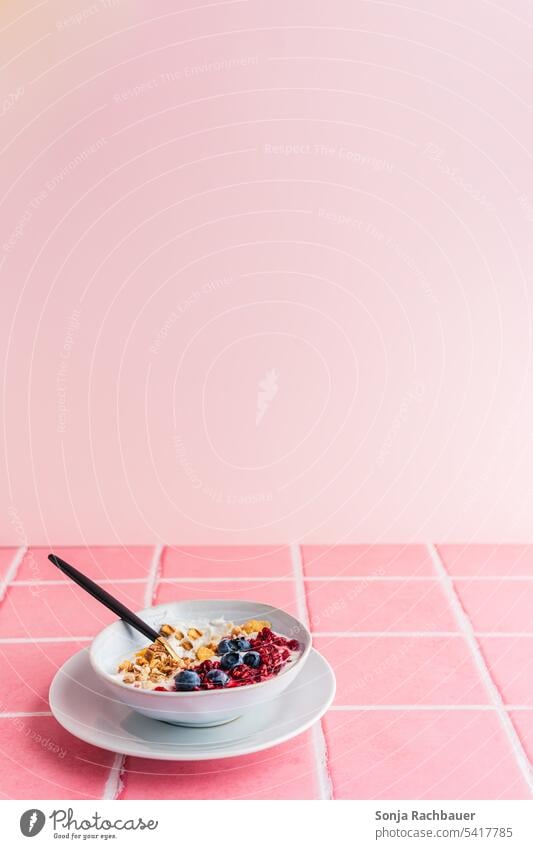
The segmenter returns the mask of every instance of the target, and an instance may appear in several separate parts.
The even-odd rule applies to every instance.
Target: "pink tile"
[[[12,799],[87,799],[101,798],[113,759],[113,754],[85,744],[63,730],[52,717],[18,717],[9,719],[0,719],[0,797]]]
[[[438,545],[438,551],[450,575],[458,575],[471,576],[476,575],[489,576],[518,575],[533,576],[533,545],[496,545],[477,544],[473,545]]]
[[[181,577],[234,577],[238,579],[254,577],[277,577],[290,576],[292,572],[290,553],[288,547],[244,546],[197,546],[193,547],[172,547],[166,548],[163,555],[162,576],[166,578]]]
[[[309,577],[334,576],[413,576],[434,575],[434,570],[426,547],[422,545],[377,545],[304,546],[301,548],[305,575]]]
[[[530,762],[533,763],[533,711],[512,711],[510,715],[518,735]]]
[[[48,711],[48,693],[51,682],[55,674],[68,657],[87,646],[87,641],[83,642],[22,644],[0,644],[0,662],[3,673],[3,686],[0,698],[0,712],[24,711],[22,712]]]
[[[223,760],[185,763],[163,762],[128,757],[123,778],[124,788],[120,799],[292,799],[316,799],[318,795],[315,764],[310,736],[309,732],[272,749],[243,757]]]
[[[438,581],[366,581],[362,579],[357,581],[319,582],[306,582],[307,600],[313,631],[456,631],[457,626]]]
[[[476,631],[497,632],[533,632],[533,581],[502,581],[495,579],[483,581],[455,581],[455,588],[468,615]]]
[[[523,637],[481,637],[479,641],[493,679],[498,687],[505,702],[510,704],[533,707],[533,638]]]
[[[27,553],[17,573],[17,580],[58,580],[62,575],[47,559],[50,552],[54,553],[94,579],[134,579],[147,577],[153,551],[153,547],[69,547],[53,546],[49,548],[31,548]]]
[[[325,730],[335,799],[515,799],[530,798],[527,786],[518,768],[513,753],[496,715],[491,711],[413,711],[330,712],[325,719]]]
[[[314,645],[328,659],[335,671],[337,682],[336,705],[414,704],[486,704],[487,697],[464,640],[460,636],[448,638],[428,637],[351,637],[345,638],[319,637],[314,639]]]
[[[0,582],[4,578],[6,573],[9,568],[14,557],[17,552],[17,548],[0,548]]]
[[[0,637],[73,636],[88,636],[96,634],[100,629],[117,617],[75,585],[69,583],[64,585],[10,586],[0,607]],[[144,605],[144,584],[109,584],[105,587],[132,609],[141,609]]]
[[[293,583],[271,580],[260,582],[233,582],[185,583],[162,583],[158,586],[156,597],[157,604],[178,599],[236,599],[268,604],[276,606],[296,615],[296,601]]]

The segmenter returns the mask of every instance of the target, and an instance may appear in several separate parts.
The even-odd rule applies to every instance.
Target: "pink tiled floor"
[[[316,729],[267,752],[226,761],[176,764],[130,758],[122,759],[119,782],[112,755],[81,743],[60,728],[48,713],[47,690],[54,672],[70,654],[87,645],[88,639],[113,617],[59,575],[46,561],[47,549],[31,549],[11,576],[0,606],[0,654],[6,682],[0,702],[0,798],[98,798],[113,791],[118,798],[231,798],[312,799],[331,794],[332,798],[525,798],[530,794],[525,759],[533,756],[533,623],[533,547],[481,546],[375,546],[319,547],[174,547],[165,549],[158,561],[154,548],[55,548],[57,553],[97,578],[134,608],[143,608],[149,595],[157,602],[178,598],[245,598],[282,607],[308,617],[315,633],[314,642],[334,666],[339,684],[334,706]],[[0,548],[0,576],[7,575],[19,552]],[[466,615],[458,618],[453,600]]]
[[[306,582],[306,591],[312,628],[316,631],[453,631],[457,629],[457,625],[438,581],[398,580],[382,582],[374,580],[369,583],[363,579],[354,581],[322,582]]]
[[[491,577],[508,576],[521,576],[531,577],[533,573],[533,545],[439,545],[438,550],[445,563],[450,575]]]
[[[172,799],[189,799],[204,798],[208,787],[210,799],[310,799],[317,798],[318,788],[314,755],[310,732],[273,749],[235,759],[189,763],[167,763],[127,757],[123,778],[125,786],[121,799],[143,799],[149,793],[151,798]]]
[[[489,712],[451,711],[398,711],[376,712],[369,711],[361,713],[340,712],[328,715],[325,721],[326,739],[330,756],[330,769],[337,798],[386,799],[529,798],[529,791],[496,717]]]
[[[336,705],[384,705],[422,704],[426,705],[487,704],[488,698],[467,646],[461,636],[455,637],[322,637],[314,639],[315,646],[328,660],[335,669],[337,681]]]
[[[180,598],[238,599],[254,601],[283,608],[291,613],[296,614],[296,598],[293,583],[277,581],[273,579],[260,582],[228,582],[220,583],[215,580],[209,583],[197,583],[193,581],[185,583],[161,583],[157,590],[155,600],[157,604]]]
[[[50,683],[56,672],[71,655],[88,645],[88,640],[51,643],[42,643],[35,645],[30,653],[28,643],[0,643],[0,663],[5,677],[9,676],[10,686],[3,688],[0,703],[0,712],[36,712],[48,711],[48,692]]]
[[[28,551],[17,573],[17,580],[56,580],[62,578],[61,574],[47,559],[50,551],[78,568],[96,581],[106,580],[117,580],[146,579],[150,566],[153,549],[149,547],[59,547],[52,548],[33,548]]]
[[[287,576],[291,576],[292,572],[290,553],[287,547],[260,547],[256,546],[218,547],[208,546],[204,547],[169,547],[163,552],[161,577],[166,578],[203,578],[232,577],[239,580],[257,576],[273,578]]]
[[[0,637],[81,636],[96,634],[100,629],[113,620],[113,614],[71,583],[59,584],[43,584],[32,586],[12,584],[8,589],[0,611]],[[106,584],[106,589],[114,595],[119,596],[130,607],[140,610],[144,605],[144,585],[136,583],[116,584]]]
[[[302,558],[305,577],[324,576],[346,577],[351,576],[365,577],[370,576],[425,576],[434,577],[434,570],[426,547],[422,545],[402,546],[386,545],[364,546],[351,546],[342,545],[333,547],[315,546],[302,546]]]
[[[492,674],[505,702],[511,705],[527,705],[533,707],[533,637],[503,637],[489,636],[480,638],[481,649],[491,670]]]
[[[456,581],[456,591],[475,629],[484,632],[508,632],[533,633],[533,580],[507,581],[501,578],[483,581]]]
[[[0,718],[0,749],[2,753],[0,764],[0,788],[3,798],[23,799],[28,798],[53,799],[101,799],[114,757],[112,754],[85,744],[62,729],[51,716],[17,716],[8,718]]]

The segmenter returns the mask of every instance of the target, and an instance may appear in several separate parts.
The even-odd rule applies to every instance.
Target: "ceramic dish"
[[[96,674],[89,661],[88,650],[84,649],[68,659],[56,675],[51,686],[49,696],[50,708],[57,721],[70,733],[88,743],[107,750],[128,755],[167,761],[199,761],[240,756],[263,750],[282,743],[305,731],[324,714],[332,702],[335,691],[335,679],[329,664],[313,648],[303,663],[300,674],[277,698],[261,704],[233,722],[216,727],[191,729],[153,721],[131,710],[124,704],[112,698],[100,675]]]
[[[157,630],[165,623],[188,621],[192,622],[220,618],[237,623],[242,623],[252,619],[268,620],[276,633],[298,640],[300,647],[299,655],[277,675],[262,682],[236,688],[204,690],[189,692],[162,692],[155,690],[137,689],[123,682],[117,674],[118,664],[148,644],[147,640],[123,621],[119,620],[103,629],[93,641],[89,654],[92,667],[113,698],[130,708],[150,718],[181,725],[206,727],[226,723],[278,697],[297,677],[304,665],[311,648],[311,636],[306,627],[294,617],[278,608],[246,601],[218,600],[194,600],[167,603],[140,611],[139,616]]]

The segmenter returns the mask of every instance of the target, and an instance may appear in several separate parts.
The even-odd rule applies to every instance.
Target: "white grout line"
[[[16,551],[3,579],[0,584],[0,602],[4,599],[5,594],[9,584],[13,582],[16,576],[19,567],[27,551],[27,546],[20,546]]]
[[[114,760],[107,779],[102,796],[102,799],[107,800],[113,800],[117,799],[123,787],[122,778],[122,774],[125,762],[125,755],[116,753],[114,757]]]
[[[145,607],[150,607],[153,605],[156,586],[158,581],[161,567],[161,562],[164,546],[159,544],[154,547],[147,580],[144,602]]]
[[[533,580],[533,575],[485,575],[477,574],[475,575],[449,575],[453,580],[464,581],[505,581],[518,582],[525,581],[529,582]]]
[[[261,582],[265,583],[274,582],[286,582],[288,583],[293,581],[293,576],[289,575],[275,576],[277,575],[263,576],[248,576],[239,575],[235,576],[224,576],[202,577],[191,576],[187,577],[174,577],[160,578],[158,583],[164,583],[168,584],[177,583],[231,583],[250,582],[254,583]]]
[[[344,705],[332,705],[328,710],[338,712],[372,712],[395,711],[407,712],[430,711],[452,712],[471,711],[497,712],[499,708],[492,704],[438,705],[412,704],[354,705]],[[49,711],[6,711],[0,713],[0,720],[7,719],[21,718],[52,717],[53,713]],[[505,711],[509,713],[516,712],[533,712],[533,705],[519,705],[505,704]],[[112,764],[111,770],[116,768],[116,764]],[[325,746],[323,751],[325,755]]]
[[[464,640],[465,634],[460,631],[393,631],[325,631],[323,632],[312,632],[314,637],[340,637],[344,638],[365,637],[418,637],[422,638],[427,637],[458,637]],[[474,636],[486,638],[491,637],[517,638],[521,637],[532,638],[533,632],[495,632],[474,631]]]
[[[38,711],[32,712],[17,711],[13,712],[0,712],[0,719],[10,719],[26,717],[30,718],[33,717],[49,717],[53,716],[52,711]]]
[[[445,631],[441,632],[421,631],[360,631],[330,631],[316,632],[312,632],[313,637],[357,638],[382,637],[406,638],[417,637],[456,637],[463,638],[464,635],[457,631]]]
[[[319,576],[305,576],[305,582],[348,582],[361,581],[366,583],[371,582],[393,582],[397,581],[408,582],[435,582],[435,577],[431,575],[385,575],[366,575],[363,574],[354,576],[353,575]],[[511,581],[516,582],[533,580],[533,576],[521,575],[453,575],[453,580],[462,581]]]
[[[478,644],[472,624],[463,607],[454,587],[453,581],[448,574],[435,545],[430,542],[427,547],[436,572],[442,583],[443,590],[449,602],[460,629],[463,633],[471,650],[473,659],[492,703],[497,712],[504,731],[507,737],[515,757],[518,766],[533,796],[533,770],[522,744],[511,719],[506,711],[506,706],[494,681]]]
[[[446,705],[428,704],[384,704],[382,705],[333,705],[330,710],[336,711],[423,711],[499,711],[498,705],[490,704],[450,704]],[[533,705],[505,705],[505,711],[533,711]]]
[[[45,580],[31,580],[26,579],[22,580],[16,580],[12,582],[13,585],[20,586],[45,586],[68,585],[72,583],[70,580],[55,579]],[[138,584],[145,583],[146,578],[125,579],[123,578],[118,579],[106,578],[104,579],[98,579],[98,584],[104,585],[123,584]]]
[[[333,788],[328,766],[328,752],[321,721],[314,723],[311,732],[311,736],[315,757],[320,798],[326,800],[333,800]],[[300,547],[298,543],[293,543],[289,546],[294,580],[297,606],[297,614],[301,621],[309,628],[309,617],[306,599],[303,567]]]
[[[179,583],[210,583],[269,582],[293,582],[293,575],[268,575],[264,576],[250,575],[238,575],[234,576],[216,576],[208,577],[192,576],[160,577],[157,582],[166,584]],[[438,579],[433,576],[391,576],[360,575],[356,576],[316,576],[303,578],[304,582],[319,582],[323,583],[340,582],[431,582],[435,583]],[[453,575],[453,581],[494,581],[529,582],[533,581],[533,576],[479,576]],[[10,582],[19,586],[66,585],[72,583],[66,579],[23,579]],[[97,582],[101,584],[140,584],[146,581],[145,577],[137,578],[102,578]]]
[[[93,641],[94,636],[66,636],[25,637],[8,637],[0,638],[0,644],[4,644],[53,643]]]
[[[294,581],[298,616],[305,626],[310,630],[309,619],[305,590],[303,566],[300,547],[298,544],[294,543],[289,546],[292,569],[292,580]]]

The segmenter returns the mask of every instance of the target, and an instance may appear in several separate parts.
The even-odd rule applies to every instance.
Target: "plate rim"
[[[268,749],[281,744],[303,733],[322,718],[332,704],[336,691],[336,680],[334,672],[328,661],[312,646],[308,656],[299,675],[294,684],[303,673],[312,656],[316,656],[323,664],[328,674],[330,683],[330,691],[320,710],[295,730],[291,730],[261,744],[242,745],[239,750],[225,753],[221,753],[207,747],[205,752],[198,751],[194,753],[159,752],[141,753],[132,749],[127,743],[111,745],[96,742],[90,733],[91,729],[87,726],[82,726],[83,729],[87,728],[89,733],[81,735],[79,731],[79,725],[73,730],[77,724],[75,719],[70,723],[70,717],[63,713],[54,702],[53,691],[65,667],[76,659],[81,659],[81,655],[85,655],[87,664],[91,669],[86,647],[80,650],[68,658],[56,672],[49,687],[49,706],[54,719],[69,733],[78,739],[102,750],[133,757],[144,758],[153,760],[174,761],[178,762],[226,759],[243,756]],[[290,689],[290,686],[273,701],[282,700]]]

